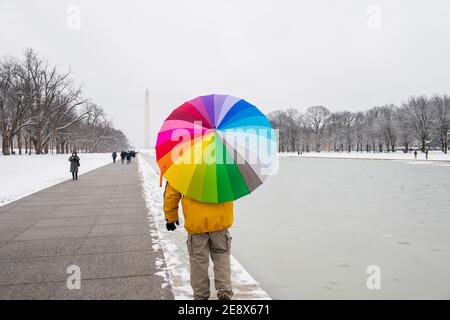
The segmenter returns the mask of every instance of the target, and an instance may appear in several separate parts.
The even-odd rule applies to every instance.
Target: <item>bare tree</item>
[[[379,108],[374,107],[376,108],[372,108],[365,112],[366,126],[366,140],[367,142],[366,147],[366,151],[369,152],[369,148],[372,152],[376,152],[376,148],[378,133],[379,112]]]
[[[268,118],[272,125],[272,127],[278,131],[279,137],[278,135],[279,145],[278,143],[279,152],[285,152],[286,150],[287,141],[286,134],[286,130],[284,124],[284,119],[286,118],[286,114],[285,111],[282,111],[278,110],[268,114]]]
[[[33,50],[27,49],[23,61],[10,58],[5,58],[0,61],[0,134],[3,154],[9,155],[14,147],[14,137],[21,154],[23,142],[26,150],[31,155],[32,143],[37,154],[49,153],[49,148],[58,152],[68,152],[70,147],[84,145],[89,152],[109,149],[120,144],[124,148],[128,147],[128,141],[121,131],[114,129],[112,125],[101,108],[82,97],[80,87],[75,86],[70,72],[59,73],[56,67],[50,65],[48,61],[41,59]]]
[[[316,146],[314,150],[345,151],[351,152],[356,146],[356,151],[377,152],[395,152],[397,144],[401,144],[405,153],[419,145],[424,152],[427,147],[439,147],[445,153],[448,149],[448,137],[450,129],[450,96],[445,95],[436,95],[429,99],[425,96],[411,97],[399,107],[393,104],[388,104],[381,106],[376,106],[364,112],[355,112],[343,111],[330,113],[327,109],[320,106],[309,107],[304,115],[295,109],[289,109],[285,111],[278,110],[268,114],[273,127],[279,129],[280,134],[279,152],[301,150],[308,152],[311,150],[310,145]]]
[[[294,151],[298,151],[299,147],[298,143],[300,131],[300,116],[298,110],[291,108],[286,111],[286,125],[287,133],[289,144],[289,151],[294,152]]]
[[[306,109],[305,120],[307,125],[313,131],[314,135],[315,151],[320,153],[321,146],[320,142],[323,134],[324,129],[327,123],[330,112],[328,109],[322,106],[314,106]]]
[[[441,145],[441,149],[444,153],[448,153],[448,137],[450,126],[450,97],[445,94],[443,95],[436,95],[432,97],[431,101],[433,116],[433,126],[437,134]]]
[[[341,151],[341,143],[340,138],[342,135],[341,133],[342,129],[341,120],[338,114],[334,113],[331,113],[328,119],[328,124],[326,127],[326,134],[327,138],[328,150],[339,151]]]
[[[50,66],[48,62],[41,59],[31,49],[26,52],[26,59],[24,63],[28,74],[31,75],[34,97],[31,114],[34,122],[31,141],[33,142],[36,154],[41,154],[46,147],[51,138],[60,131],[81,120],[86,114],[78,114],[78,107],[86,103],[86,99],[81,98],[81,89],[74,87],[73,82],[70,78],[70,71],[63,74],[58,73],[55,66]]]
[[[357,112],[355,115],[355,119],[354,126],[356,141],[356,146],[357,152],[362,152],[363,150],[363,142],[365,137],[366,131],[366,120],[365,116],[363,112]]]
[[[273,112],[268,115],[273,127],[278,130],[279,134],[279,150],[282,152],[289,151],[293,152],[299,150],[300,138],[301,131],[302,127],[302,115],[295,109],[291,108],[285,111],[277,111]]]
[[[395,115],[395,121],[396,125],[395,125],[397,129],[400,142],[403,146],[403,150],[405,153],[409,152],[411,145],[413,141],[413,134],[414,130],[411,122],[411,118],[409,113],[407,105],[403,104],[401,108],[398,109]]]
[[[9,155],[12,149],[14,136],[23,128],[34,123],[31,118],[25,119],[24,118],[30,107],[30,97],[27,91],[26,83],[22,77],[23,70],[19,64],[14,59],[10,59],[0,64],[0,128],[2,140],[2,153],[5,155]]]
[[[385,105],[380,108],[380,127],[381,131],[386,147],[387,152],[391,151],[394,152],[395,150],[395,146],[397,139],[397,131],[395,125],[395,114],[397,110],[395,105],[391,104],[389,105]]]
[[[410,97],[407,103],[408,108],[415,131],[416,136],[420,140],[421,144],[421,151],[424,152],[426,151],[426,147],[427,141],[430,137],[431,129],[431,116],[432,110],[429,101],[427,97],[423,95],[416,97],[414,96]]]
[[[355,114],[349,111],[343,111],[338,113],[341,119],[343,132],[345,138],[346,148],[347,151],[350,152],[352,151],[352,147],[354,128],[355,118]]]

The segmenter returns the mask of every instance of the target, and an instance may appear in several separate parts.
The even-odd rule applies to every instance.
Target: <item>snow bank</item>
[[[65,154],[63,155],[22,155],[0,156],[0,206],[4,205],[11,202],[71,178],[70,170],[69,155]],[[107,164],[111,161],[111,157],[109,153],[107,154],[79,154],[81,165],[79,171],[80,175]]]
[[[187,234],[184,230],[183,215],[180,213],[180,225],[175,232],[166,232],[164,215],[162,209],[163,193],[164,189],[159,186],[159,176],[155,169],[150,164],[155,159],[150,156],[154,154],[154,151],[147,152],[143,151],[138,153],[139,168],[142,178],[144,193],[149,211],[148,215],[149,219],[150,231],[154,245],[153,250],[162,250],[164,257],[164,261],[161,259],[156,261],[156,267],[160,270],[157,274],[161,276],[165,279],[164,287],[170,282],[175,299],[192,299],[192,291],[189,280],[189,262],[186,244],[186,240]],[[236,259],[232,255],[231,260],[233,290],[235,294],[234,299],[270,299],[268,295]],[[210,278],[213,279],[212,265],[210,263]]]
[[[397,160],[438,161],[450,161],[450,154],[445,154],[441,152],[429,152],[428,160],[426,160],[425,154],[421,152],[418,152],[416,160],[413,153],[404,153],[399,151],[392,153],[385,153],[349,152],[319,152],[321,153],[314,152],[304,153],[300,155],[291,152],[279,153],[280,157],[293,157],[316,158],[329,158],[352,159],[365,159],[388,160]]]

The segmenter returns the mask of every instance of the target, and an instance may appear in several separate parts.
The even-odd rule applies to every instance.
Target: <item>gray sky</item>
[[[63,69],[71,68],[77,81],[83,84],[85,95],[104,107],[116,126],[124,131],[137,147],[143,144],[143,108],[145,87],[150,89],[154,135],[170,111],[185,101],[200,95],[212,93],[228,94],[243,98],[256,105],[265,113],[281,108],[294,107],[303,111],[311,105],[323,105],[332,110],[363,110],[375,105],[402,102],[408,95],[450,92],[450,0],[388,0],[384,1],[346,0],[335,1],[331,0],[288,1],[284,0],[200,0],[66,1],[56,0],[50,1],[0,0],[0,55],[21,56],[25,48],[31,47]],[[71,5],[77,5],[81,10],[80,29],[70,29],[67,24],[74,21],[66,9]]]

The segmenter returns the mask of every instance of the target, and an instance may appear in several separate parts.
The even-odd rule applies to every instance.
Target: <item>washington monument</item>
[[[153,147],[152,144],[151,134],[150,121],[150,100],[149,91],[150,90],[146,89],[145,94],[144,116],[144,149],[149,149]]]

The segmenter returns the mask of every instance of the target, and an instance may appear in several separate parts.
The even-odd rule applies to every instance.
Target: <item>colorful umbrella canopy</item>
[[[174,188],[184,195],[199,201],[213,203],[232,201],[242,197],[256,189],[271,172],[273,162],[277,149],[274,130],[266,116],[253,105],[242,99],[226,95],[213,94],[198,97],[183,104],[174,110],[164,122],[158,135],[156,147],[156,157],[161,173]]]

